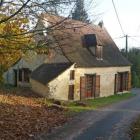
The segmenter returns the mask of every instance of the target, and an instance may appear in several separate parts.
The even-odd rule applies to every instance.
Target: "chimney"
[[[104,27],[104,25],[103,21],[101,21],[97,24],[102,28]]]

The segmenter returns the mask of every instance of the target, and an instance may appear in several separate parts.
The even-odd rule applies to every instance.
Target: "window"
[[[80,78],[80,98],[82,99],[89,98],[93,97],[96,98],[100,96],[100,75],[86,74],[85,76],[81,77]]]
[[[102,60],[103,58],[103,46],[97,46],[96,49],[96,56],[98,60]]]
[[[84,35],[84,41],[83,39],[84,43],[84,46],[88,48],[91,47],[96,47],[97,43],[96,35],[94,34],[88,34]]]
[[[119,92],[128,91],[130,89],[131,85],[131,74],[128,72],[122,72],[115,75],[115,84],[114,89],[115,87],[115,93]]]
[[[23,69],[19,69],[19,74],[18,75],[19,79],[17,79],[21,82],[29,82],[31,71],[27,68],[21,68]]]
[[[22,81],[22,69],[19,69],[18,80],[21,81]]]
[[[75,71],[74,70],[70,70],[70,78],[69,91],[68,98],[69,100],[73,100],[74,98],[74,85],[73,81],[70,80],[74,80],[75,76]]]
[[[23,70],[24,74],[24,80],[25,82],[29,82],[31,72],[28,68],[24,68]]]
[[[70,80],[74,80],[75,75],[75,71],[73,70],[71,70],[70,73]]]

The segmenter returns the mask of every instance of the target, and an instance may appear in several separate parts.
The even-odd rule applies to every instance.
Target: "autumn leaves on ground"
[[[21,95],[24,95],[24,89],[23,91],[10,91],[0,90],[0,135],[1,139],[7,140],[26,139],[33,139],[33,137],[41,133],[46,133],[51,131],[53,126],[54,127],[61,125],[68,120],[65,114],[65,110],[49,106],[49,107],[45,104],[42,103],[43,98],[34,97],[30,97],[26,96],[29,95],[33,94],[29,91],[30,92],[25,91],[26,95],[24,96],[20,96],[20,92],[21,92]]]

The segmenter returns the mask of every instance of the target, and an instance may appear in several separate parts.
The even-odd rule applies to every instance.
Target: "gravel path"
[[[79,114],[79,115],[72,120],[72,121],[48,135],[41,135],[43,136],[36,138],[39,140],[130,140],[130,138],[128,134],[129,130],[129,127],[134,119],[139,115],[140,115],[140,89],[133,89],[132,92],[137,95],[136,96],[128,100],[123,101],[100,109]]]

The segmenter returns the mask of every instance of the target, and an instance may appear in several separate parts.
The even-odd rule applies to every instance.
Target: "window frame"
[[[101,45],[97,45],[96,48],[96,56],[97,60],[103,60],[103,46]]]

